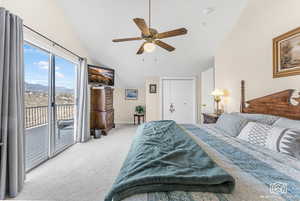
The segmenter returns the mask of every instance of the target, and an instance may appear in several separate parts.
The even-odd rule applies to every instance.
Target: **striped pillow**
[[[249,122],[241,131],[237,138],[244,140],[252,144],[262,146],[275,151],[290,155],[296,158],[300,159],[300,130],[293,129],[281,128],[269,125],[258,123],[253,122]]]

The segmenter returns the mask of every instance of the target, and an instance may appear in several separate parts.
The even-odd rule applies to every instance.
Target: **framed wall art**
[[[138,89],[125,89],[125,99],[128,100],[137,100],[138,98]]]
[[[276,78],[289,76],[300,75],[300,28],[296,29],[275,38],[273,40],[273,77]]]
[[[149,87],[149,92],[150,94],[154,94],[157,93],[157,85],[155,84],[150,84]]]

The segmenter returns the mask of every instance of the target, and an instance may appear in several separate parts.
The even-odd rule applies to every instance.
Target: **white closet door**
[[[169,120],[173,119],[172,111],[171,113],[170,111],[170,105],[172,102],[172,85],[171,80],[163,80],[163,120]]]
[[[195,115],[196,111],[195,106],[195,84],[193,79],[167,79],[163,81],[163,119],[168,120],[173,120],[179,123],[195,123]]]

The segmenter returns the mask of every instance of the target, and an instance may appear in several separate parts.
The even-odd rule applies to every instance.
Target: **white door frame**
[[[160,100],[160,116],[162,120],[164,116],[163,110],[164,112],[163,99],[163,93],[164,95],[163,86],[163,81],[166,80],[189,80],[193,81],[193,89],[191,89],[193,92],[194,101],[193,110],[193,123],[196,124],[197,122],[198,111],[197,106],[197,88],[196,84],[197,78],[194,76],[190,77],[161,77],[160,80],[160,94],[159,92]]]
[[[210,70],[212,70],[212,77],[213,75],[212,82],[213,82],[212,85],[212,91],[210,93],[212,93],[215,88],[215,69],[216,68],[213,67],[209,68],[201,72],[201,85],[200,83],[201,89],[201,96],[200,94],[201,100],[200,99],[201,104],[201,108],[200,111],[203,112],[203,96],[204,84],[207,84],[203,82],[204,80],[202,78],[204,73],[206,73]],[[210,108],[213,110],[211,111],[210,112],[214,113],[215,103],[213,96],[210,94],[208,95],[211,96],[211,100],[213,104],[213,108]]]

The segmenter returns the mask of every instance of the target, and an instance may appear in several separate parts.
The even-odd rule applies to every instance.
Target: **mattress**
[[[294,158],[284,154],[271,151],[259,146],[252,145],[244,141],[226,135],[213,124],[209,125],[181,125],[196,141],[219,166],[224,169],[235,178],[236,184],[235,191],[231,194],[204,193],[196,192],[182,192],[178,191],[158,193],[150,193],[131,196],[123,201],[268,201],[296,201],[300,200],[300,161]],[[204,132],[200,129],[202,129],[208,132]]]

